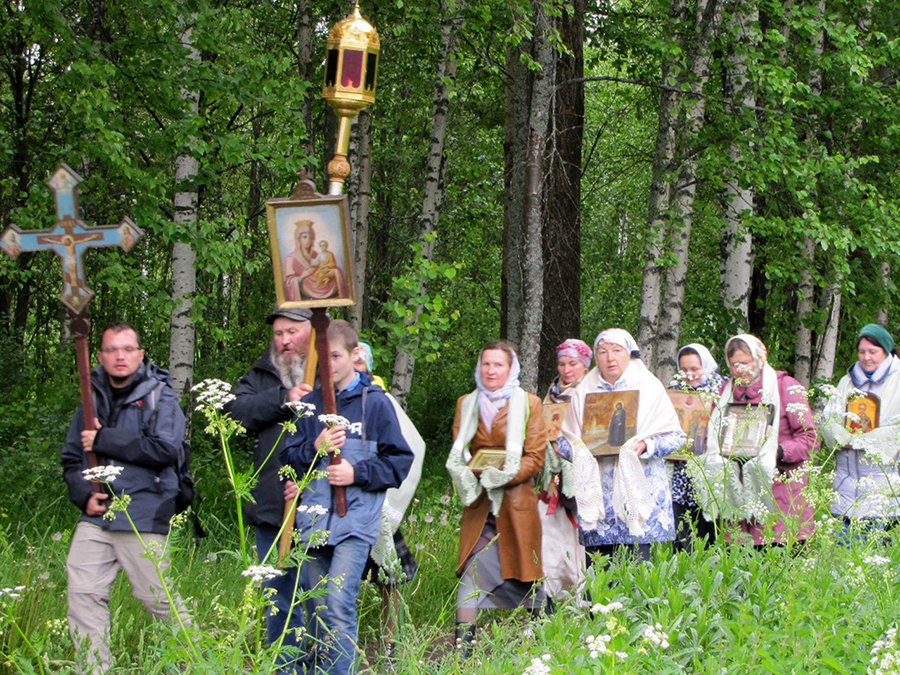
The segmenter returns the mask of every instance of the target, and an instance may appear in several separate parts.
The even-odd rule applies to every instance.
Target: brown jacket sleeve
[[[526,437],[519,472],[506,486],[510,487],[523,483],[535,477],[540,471],[544,464],[547,442],[547,435],[542,410],[541,400],[533,394],[528,394],[528,398],[530,411],[526,427]]]
[[[459,397],[457,401],[455,415],[452,428],[452,442],[455,442],[458,436],[459,432],[460,425],[461,409],[462,403],[468,394],[466,394]]]

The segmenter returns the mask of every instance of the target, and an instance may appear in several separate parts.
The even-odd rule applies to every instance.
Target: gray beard
[[[289,389],[304,383],[305,375],[305,359],[296,355],[286,356],[277,352],[274,343],[271,348],[271,358],[283,385]]]

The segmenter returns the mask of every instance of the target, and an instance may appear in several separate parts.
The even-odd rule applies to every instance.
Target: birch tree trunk
[[[881,261],[880,266],[882,281],[885,288],[885,301],[882,307],[876,313],[876,322],[885,327],[888,325],[889,317],[888,310],[890,295],[890,278],[891,268],[889,262]]]
[[[351,307],[349,313],[349,322],[358,332],[363,324],[365,304],[366,275],[368,251],[368,230],[369,204],[371,192],[372,164],[371,115],[368,111],[362,111],[359,116],[355,125],[355,142],[351,148],[351,170],[349,195],[350,199],[350,216],[354,235],[352,244],[354,252],[353,278],[357,304]]]
[[[816,359],[816,364],[813,381],[831,381],[834,370],[842,300],[841,287],[843,275],[828,290],[826,303],[831,305]]]
[[[811,237],[805,235],[801,255],[803,261],[797,293],[797,312],[798,320],[797,329],[795,334],[796,340],[794,367],[794,377],[805,386],[810,386],[811,366],[812,331],[806,323],[814,305],[813,299],[814,287],[811,269],[815,262],[815,244]]]
[[[675,358],[678,346],[688,265],[690,239],[697,182],[697,166],[699,151],[696,141],[703,124],[705,109],[704,89],[709,78],[710,60],[709,45],[721,24],[722,4],[719,0],[699,0],[697,8],[697,33],[690,61],[692,74],[691,96],[684,104],[685,121],[679,125],[678,157],[680,161],[678,180],[672,196],[673,221],[670,226],[671,250],[676,262],[667,269],[665,293],[660,315],[655,372],[664,383],[669,382],[677,369]]]
[[[543,235],[544,296],[538,382],[538,391],[543,392],[557,373],[555,347],[567,338],[580,336],[581,294],[581,175],[584,122],[584,83],[578,82],[556,89],[550,130],[551,148],[549,153],[545,225]],[[583,48],[585,0],[575,0],[557,21],[560,36],[569,52],[555,55],[555,84],[579,80],[584,76]]]
[[[188,240],[179,239],[174,242],[172,254],[172,294],[174,305],[171,315],[171,334],[169,354],[169,367],[173,380],[173,388],[180,399],[190,388],[193,374],[195,342],[195,329],[191,315],[193,304],[192,296],[196,289],[195,253]],[[199,170],[199,160],[190,153],[194,138],[189,138],[187,144],[181,148],[175,160],[174,221],[179,237],[189,238],[189,233],[195,231],[198,217],[198,193],[196,182]],[[200,55],[192,42],[192,27],[188,26],[182,35],[181,42],[187,51],[184,72],[189,71],[193,66],[191,62],[199,63]],[[182,86],[182,95],[188,114],[195,118],[199,113],[199,93]]]
[[[444,150],[450,102],[450,91],[456,75],[457,63],[455,53],[461,31],[462,13],[457,13],[456,17],[445,22],[442,30],[440,60],[437,71],[434,95],[432,131],[423,194],[422,210],[419,219],[419,243],[422,247],[422,255],[427,261],[433,258],[436,231],[443,196]],[[413,337],[410,342],[398,349],[394,365],[391,393],[405,409],[407,396],[411,388],[416,362],[416,342]],[[414,326],[423,310],[422,304],[418,304],[410,317],[406,319],[406,326]],[[425,277],[420,277],[419,282],[419,297],[425,293]]]
[[[753,262],[753,244],[751,231],[744,218],[755,213],[755,196],[753,188],[741,186],[736,169],[744,163],[740,145],[733,141],[728,150],[731,166],[725,188],[724,224],[721,235],[721,252],[720,285],[723,305],[731,312],[735,322],[733,329],[744,333],[749,327],[749,303]],[[735,16],[739,24],[737,46],[729,61],[726,74],[727,95],[735,104],[737,114],[756,105],[755,88],[747,76],[747,50],[756,33],[759,18],[757,4],[744,1]]]
[[[814,283],[812,274],[815,264],[816,245],[811,236],[806,234],[803,241],[802,260],[798,289],[796,344],[794,368],[794,375],[797,380],[806,386],[810,384],[812,372],[812,332],[809,326],[810,314],[814,306]],[[822,69],[813,67],[809,84],[812,96],[816,98],[822,94]],[[824,51],[824,32],[820,31],[817,36],[814,51],[818,64]],[[820,18],[825,12],[825,0],[819,0],[817,8]]]
[[[674,109],[676,101],[675,93],[667,87],[661,90],[658,114],[657,133],[648,207],[646,257],[643,270],[640,314],[637,338],[644,362],[651,371],[655,369],[656,341],[662,297],[665,267],[661,263],[667,236],[668,216],[667,212],[671,189],[671,176],[675,147],[675,130]],[[668,35],[673,38],[678,34],[678,25],[686,8],[685,0],[671,0]],[[667,58],[663,63],[661,79],[663,85],[669,85],[673,62]]]

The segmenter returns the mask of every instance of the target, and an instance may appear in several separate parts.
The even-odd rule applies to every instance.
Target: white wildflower
[[[26,586],[22,585],[22,586],[9,587],[5,588],[0,588],[0,597],[5,597],[15,599],[21,597],[21,592],[25,590]]]
[[[297,513],[308,513],[314,516],[323,516],[327,514],[328,510],[325,506],[321,505],[311,505],[309,506],[300,504],[297,508]]]
[[[590,653],[591,658],[598,658],[599,655],[604,654],[609,654],[610,652],[608,644],[612,639],[612,635],[601,635],[593,636],[589,635],[584,639]]]
[[[348,419],[342,416],[334,414],[323,414],[318,417],[319,421],[324,424],[330,429],[338,426],[349,427],[350,423]]]
[[[212,378],[204,380],[192,387],[191,391],[196,393],[197,411],[208,409],[222,410],[225,405],[236,398],[231,392],[232,388],[230,384],[218,379]]]
[[[284,405],[292,411],[293,411],[296,416],[304,418],[312,416],[315,411],[315,404],[304,402],[299,400],[297,401],[289,401]]]
[[[867,556],[864,560],[864,564],[880,566],[890,564],[891,562],[890,558],[885,557],[880,555],[873,555]]]
[[[260,583],[282,575],[284,573],[272,566],[262,565],[254,565],[256,566],[251,566],[242,572],[242,576],[251,578],[254,583]]]
[[[124,468],[120,466],[113,466],[105,465],[83,470],[84,479],[90,482],[103,482],[110,483],[115,481]]]
[[[614,611],[622,609],[623,607],[622,603],[618,602],[613,602],[607,605],[604,605],[600,603],[597,603],[592,606],[590,610],[591,614],[595,614],[599,613],[604,615]]]
[[[868,675],[896,675],[900,674],[900,647],[897,640],[897,627],[890,627],[883,638],[874,643],[870,653],[872,657],[867,671]]]
[[[531,659],[531,665],[524,671],[523,675],[549,675],[551,672],[551,668],[546,662],[549,658],[549,654],[545,654],[543,658],[536,657]]]
[[[788,392],[789,394],[802,397],[804,399],[808,399],[808,392],[803,385],[798,383],[799,384],[792,385],[788,387]]]
[[[787,413],[796,415],[802,419],[808,410],[806,402],[793,402],[788,404],[784,407]]]
[[[622,660],[626,659],[628,656],[627,652],[616,651],[615,654],[616,657]]]
[[[860,417],[856,413],[848,411],[849,412],[843,413],[849,422],[860,423]]]
[[[667,634],[662,631],[662,627],[660,623],[656,623],[654,626],[648,625],[645,630],[643,638],[660,649],[665,649],[670,646]]]

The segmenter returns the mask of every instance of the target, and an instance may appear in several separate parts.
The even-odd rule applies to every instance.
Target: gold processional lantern
[[[347,157],[352,120],[363,110],[375,101],[378,63],[380,51],[380,40],[376,29],[361,16],[357,1],[351,14],[331,27],[327,43],[327,58],[322,96],[339,117],[340,123],[334,158],[329,162],[328,169],[330,183],[329,194],[341,194],[344,181],[349,176],[350,166]]]

